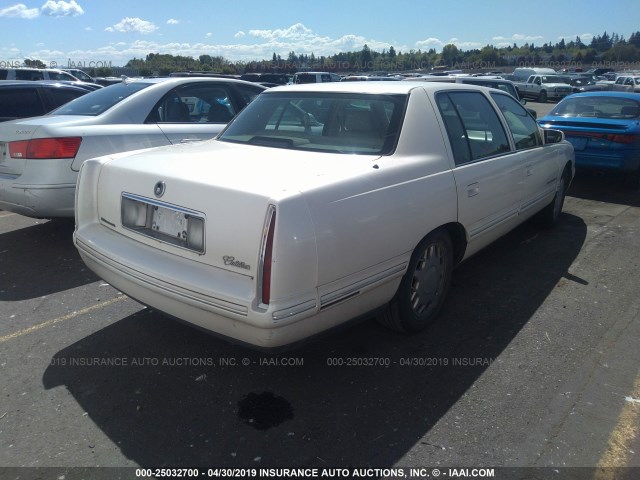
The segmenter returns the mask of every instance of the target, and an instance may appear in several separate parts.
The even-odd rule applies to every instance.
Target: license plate
[[[573,146],[575,151],[576,150],[583,150],[586,146],[588,139],[583,137],[565,137]]]
[[[160,233],[186,240],[188,224],[188,216],[183,212],[173,210],[159,206],[153,206],[151,229]]]
[[[204,215],[199,212],[177,206],[165,204],[132,194],[123,193],[121,200],[121,221],[123,227],[136,233],[200,253],[204,253],[205,240],[204,225]]]

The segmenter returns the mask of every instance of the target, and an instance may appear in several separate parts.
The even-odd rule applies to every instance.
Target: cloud
[[[175,19],[171,18],[172,19],[168,19],[166,23],[169,25],[175,25],[180,23],[180,20]]]
[[[205,34],[205,38],[209,38],[213,37],[213,33],[211,32],[209,32]]]
[[[67,58],[98,58],[110,61],[115,65],[124,65],[132,58],[143,58],[150,52],[164,53],[198,58],[204,52],[213,56],[221,56],[231,61],[251,61],[271,58],[274,52],[286,56],[287,52],[294,51],[298,54],[329,56],[340,52],[361,50],[365,44],[374,51],[388,50],[392,45],[397,52],[411,49],[405,45],[393,44],[354,34],[347,34],[337,37],[322,36],[301,24],[296,24],[286,28],[271,30],[253,30],[248,34],[241,30],[234,35],[237,40],[227,44],[212,42],[213,32],[203,42],[187,43],[176,43],[156,41],[138,40],[124,44],[113,43],[101,48],[75,50],[62,55],[58,58],[51,58],[48,51],[30,52],[35,58],[40,58],[44,61],[63,61]],[[113,32],[140,31],[132,28],[144,21],[138,19],[125,19],[105,30]],[[155,25],[151,24],[153,30],[158,29]]]
[[[302,23],[298,23],[286,29],[266,30],[250,30],[249,34],[254,37],[261,38],[268,40],[283,39],[288,39],[299,40],[315,36],[312,31],[306,27]]]
[[[544,40],[544,36],[536,35],[515,34],[511,37],[514,42],[523,42],[527,43],[536,42],[540,42]]]
[[[22,4],[17,4],[0,10],[0,17],[7,17],[27,19],[32,19],[38,17],[40,13],[39,9],[35,8],[29,9],[26,5]]]
[[[58,1],[48,0],[41,8],[41,13],[45,15],[52,16],[78,16],[84,14],[84,11],[80,5],[74,0],[67,2],[63,0]]]
[[[158,29],[156,25],[151,22],[143,20],[139,18],[134,18],[126,17],[116,24],[112,26],[105,29],[105,31],[114,32],[116,31],[124,33],[131,32],[137,32],[143,34],[148,34],[152,33]]]
[[[434,49],[438,50],[442,49],[445,45],[452,44],[462,50],[475,49],[481,48],[484,45],[480,42],[472,41],[462,41],[456,37],[452,38],[447,41],[443,41],[437,38],[431,37],[421,41],[416,42],[415,46],[422,50]]]

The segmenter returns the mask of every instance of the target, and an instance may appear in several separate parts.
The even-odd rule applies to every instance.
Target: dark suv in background
[[[45,83],[30,81],[1,81],[0,86],[0,121],[4,121],[28,117],[41,116],[66,103],[89,92],[91,90],[70,84]]]

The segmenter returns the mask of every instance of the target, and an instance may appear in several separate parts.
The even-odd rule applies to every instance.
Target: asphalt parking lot
[[[31,219],[0,210],[0,467],[0,477],[55,478],[87,475],[70,467],[219,468],[347,468],[390,469],[396,467],[431,469],[497,467],[495,478],[640,478],[640,255],[640,192],[626,189],[619,179],[595,175],[579,176],[570,189],[559,226],[547,231],[527,222],[455,270],[452,291],[438,323],[422,334],[406,336],[390,332],[371,320],[352,325],[286,353],[270,355],[235,346],[158,314],[121,294],[85,268],[71,242],[72,222]],[[542,117],[554,104],[527,103]],[[5,467],[60,467],[43,471]],[[133,471],[124,471],[121,478],[135,478]]]

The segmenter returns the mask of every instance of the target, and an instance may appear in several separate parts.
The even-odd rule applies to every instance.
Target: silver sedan
[[[107,154],[210,139],[219,133],[233,117],[266,88],[257,84],[226,78],[199,78],[141,79],[126,81],[92,92],[65,105],[45,116],[6,122],[0,124],[0,209],[34,217],[73,217],[76,180],[81,164],[87,159]]]

